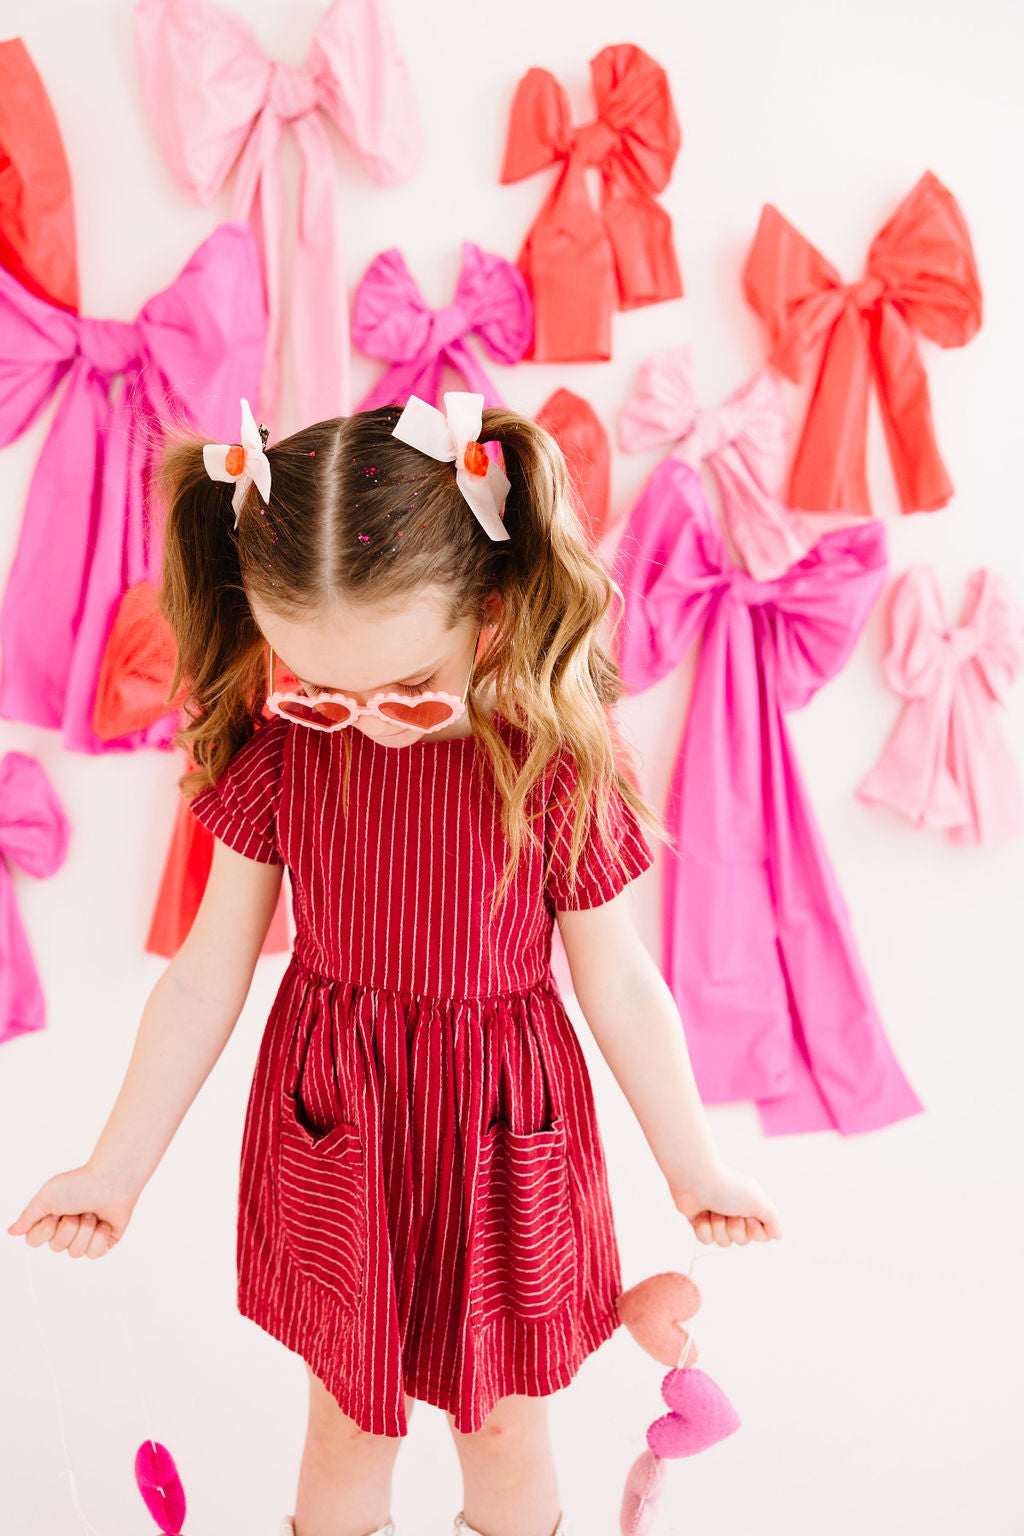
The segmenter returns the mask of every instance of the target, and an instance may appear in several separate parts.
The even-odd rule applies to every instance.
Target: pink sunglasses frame
[[[268,693],[266,704],[271,712],[307,728],[329,733],[346,728],[363,714],[374,715],[390,725],[401,723],[381,713],[380,706],[386,702],[400,703],[407,708],[431,701],[443,701],[453,708],[450,717],[433,725],[407,727],[424,734],[441,729],[459,719],[465,711],[465,701],[476,665],[483,627],[478,633],[469,675],[461,699],[444,691],[432,691],[412,696],[391,691],[385,691],[372,695],[365,705],[361,705],[352,697],[340,691],[311,695],[273,690],[273,648],[268,648]],[[351,711],[347,719],[324,724],[286,713],[279,706],[288,700],[311,707],[325,702],[345,706]]]

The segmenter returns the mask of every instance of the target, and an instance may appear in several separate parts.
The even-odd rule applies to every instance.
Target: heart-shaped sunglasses
[[[413,697],[396,692],[383,691],[371,696],[364,705],[340,691],[312,695],[290,691],[274,691],[274,652],[269,648],[267,708],[273,713],[310,728],[330,732],[346,728],[362,715],[373,715],[387,722],[426,732],[436,731],[453,722],[463,714],[483,629],[478,634],[469,675],[461,699],[445,691],[432,691]]]

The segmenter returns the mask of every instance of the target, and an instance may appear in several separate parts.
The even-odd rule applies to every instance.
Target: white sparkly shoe
[[[373,1532],[369,1533],[369,1536],[395,1536],[395,1529],[393,1521],[389,1519],[385,1524],[379,1527]],[[295,1536],[294,1517],[286,1515],[283,1520],[279,1536]]]
[[[470,1527],[465,1519],[464,1512],[460,1511],[456,1516],[454,1522],[454,1536],[482,1536],[474,1528]],[[568,1529],[564,1522],[564,1515],[560,1512],[558,1522],[552,1536],[569,1536]]]

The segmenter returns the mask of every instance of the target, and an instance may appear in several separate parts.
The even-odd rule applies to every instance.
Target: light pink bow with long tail
[[[917,826],[946,830],[951,841],[962,843],[992,843],[1024,832],[1024,806],[1018,774],[996,710],[1024,663],[1024,613],[1003,579],[988,569],[977,569],[968,577],[962,624],[949,630],[935,573],[929,565],[912,565],[894,586],[889,608],[890,644],[882,665],[891,687],[907,701],[880,759],[856,789],[861,800],[886,804],[903,813]]]
[[[658,353],[640,367],[637,389],[617,419],[620,445],[625,452],[638,452],[672,442],[672,454],[697,469],[706,461],[720,493],[722,514],[739,556],[751,574],[762,581],[775,578],[801,559],[815,541],[804,530],[799,519],[779,501],[778,493],[785,475],[789,428],[779,381],[769,370],[763,370],[731,394],[719,408],[698,408],[690,348],[682,346]]]
[[[301,425],[349,411],[349,345],[344,283],[339,261],[342,220],[333,151],[323,120],[327,116],[374,179],[387,187],[406,179],[420,163],[421,131],[412,83],[381,0],[335,0],[320,21],[304,62],[296,67],[268,59],[240,17],[202,0],[138,0],[134,15],[142,99],[157,140],[174,176],[202,205],[210,203],[237,162],[232,218],[250,221],[261,245],[267,293],[269,341],[259,401],[260,414],[282,435],[279,413],[282,274],[283,197],[279,153],[285,127],[292,129],[301,160],[302,176],[288,315],[296,395]]]

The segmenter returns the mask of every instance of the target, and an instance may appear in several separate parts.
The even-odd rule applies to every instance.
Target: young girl
[[[446,1411],[463,1472],[462,1536],[565,1536],[545,1406],[616,1327],[621,1278],[602,1148],[584,1056],[550,970],[551,927],[557,918],[581,1011],[638,1119],[677,1207],[705,1244],[779,1238],[778,1214],[757,1184],[719,1161],[694,1084],[677,1009],[631,920],[626,884],[653,863],[640,824],[665,835],[632,784],[609,714],[621,684],[596,634],[618,590],[591,552],[567,494],[564,461],[552,439],[523,416],[481,408],[482,396],[447,394],[445,414],[419,401],[318,423],[267,449],[244,402],[242,445],[177,444],[163,461],[167,511],[161,608],[177,635],[179,682],[189,679],[190,808],[217,837],[207,890],[190,935],[153,990],[118,1100],[86,1165],[47,1181],[8,1231],[75,1256],[99,1257],[122,1237],[135,1203],[238,1019],[287,865],[295,915],[296,943],[262,1037],[243,1131],[237,1240],[239,1310],[304,1358],[309,1376],[309,1423],[294,1512],[282,1529],[297,1536],[388,1536],[392,1467],[416,1397]],[[504,474],[480,440],[499,444]]]

